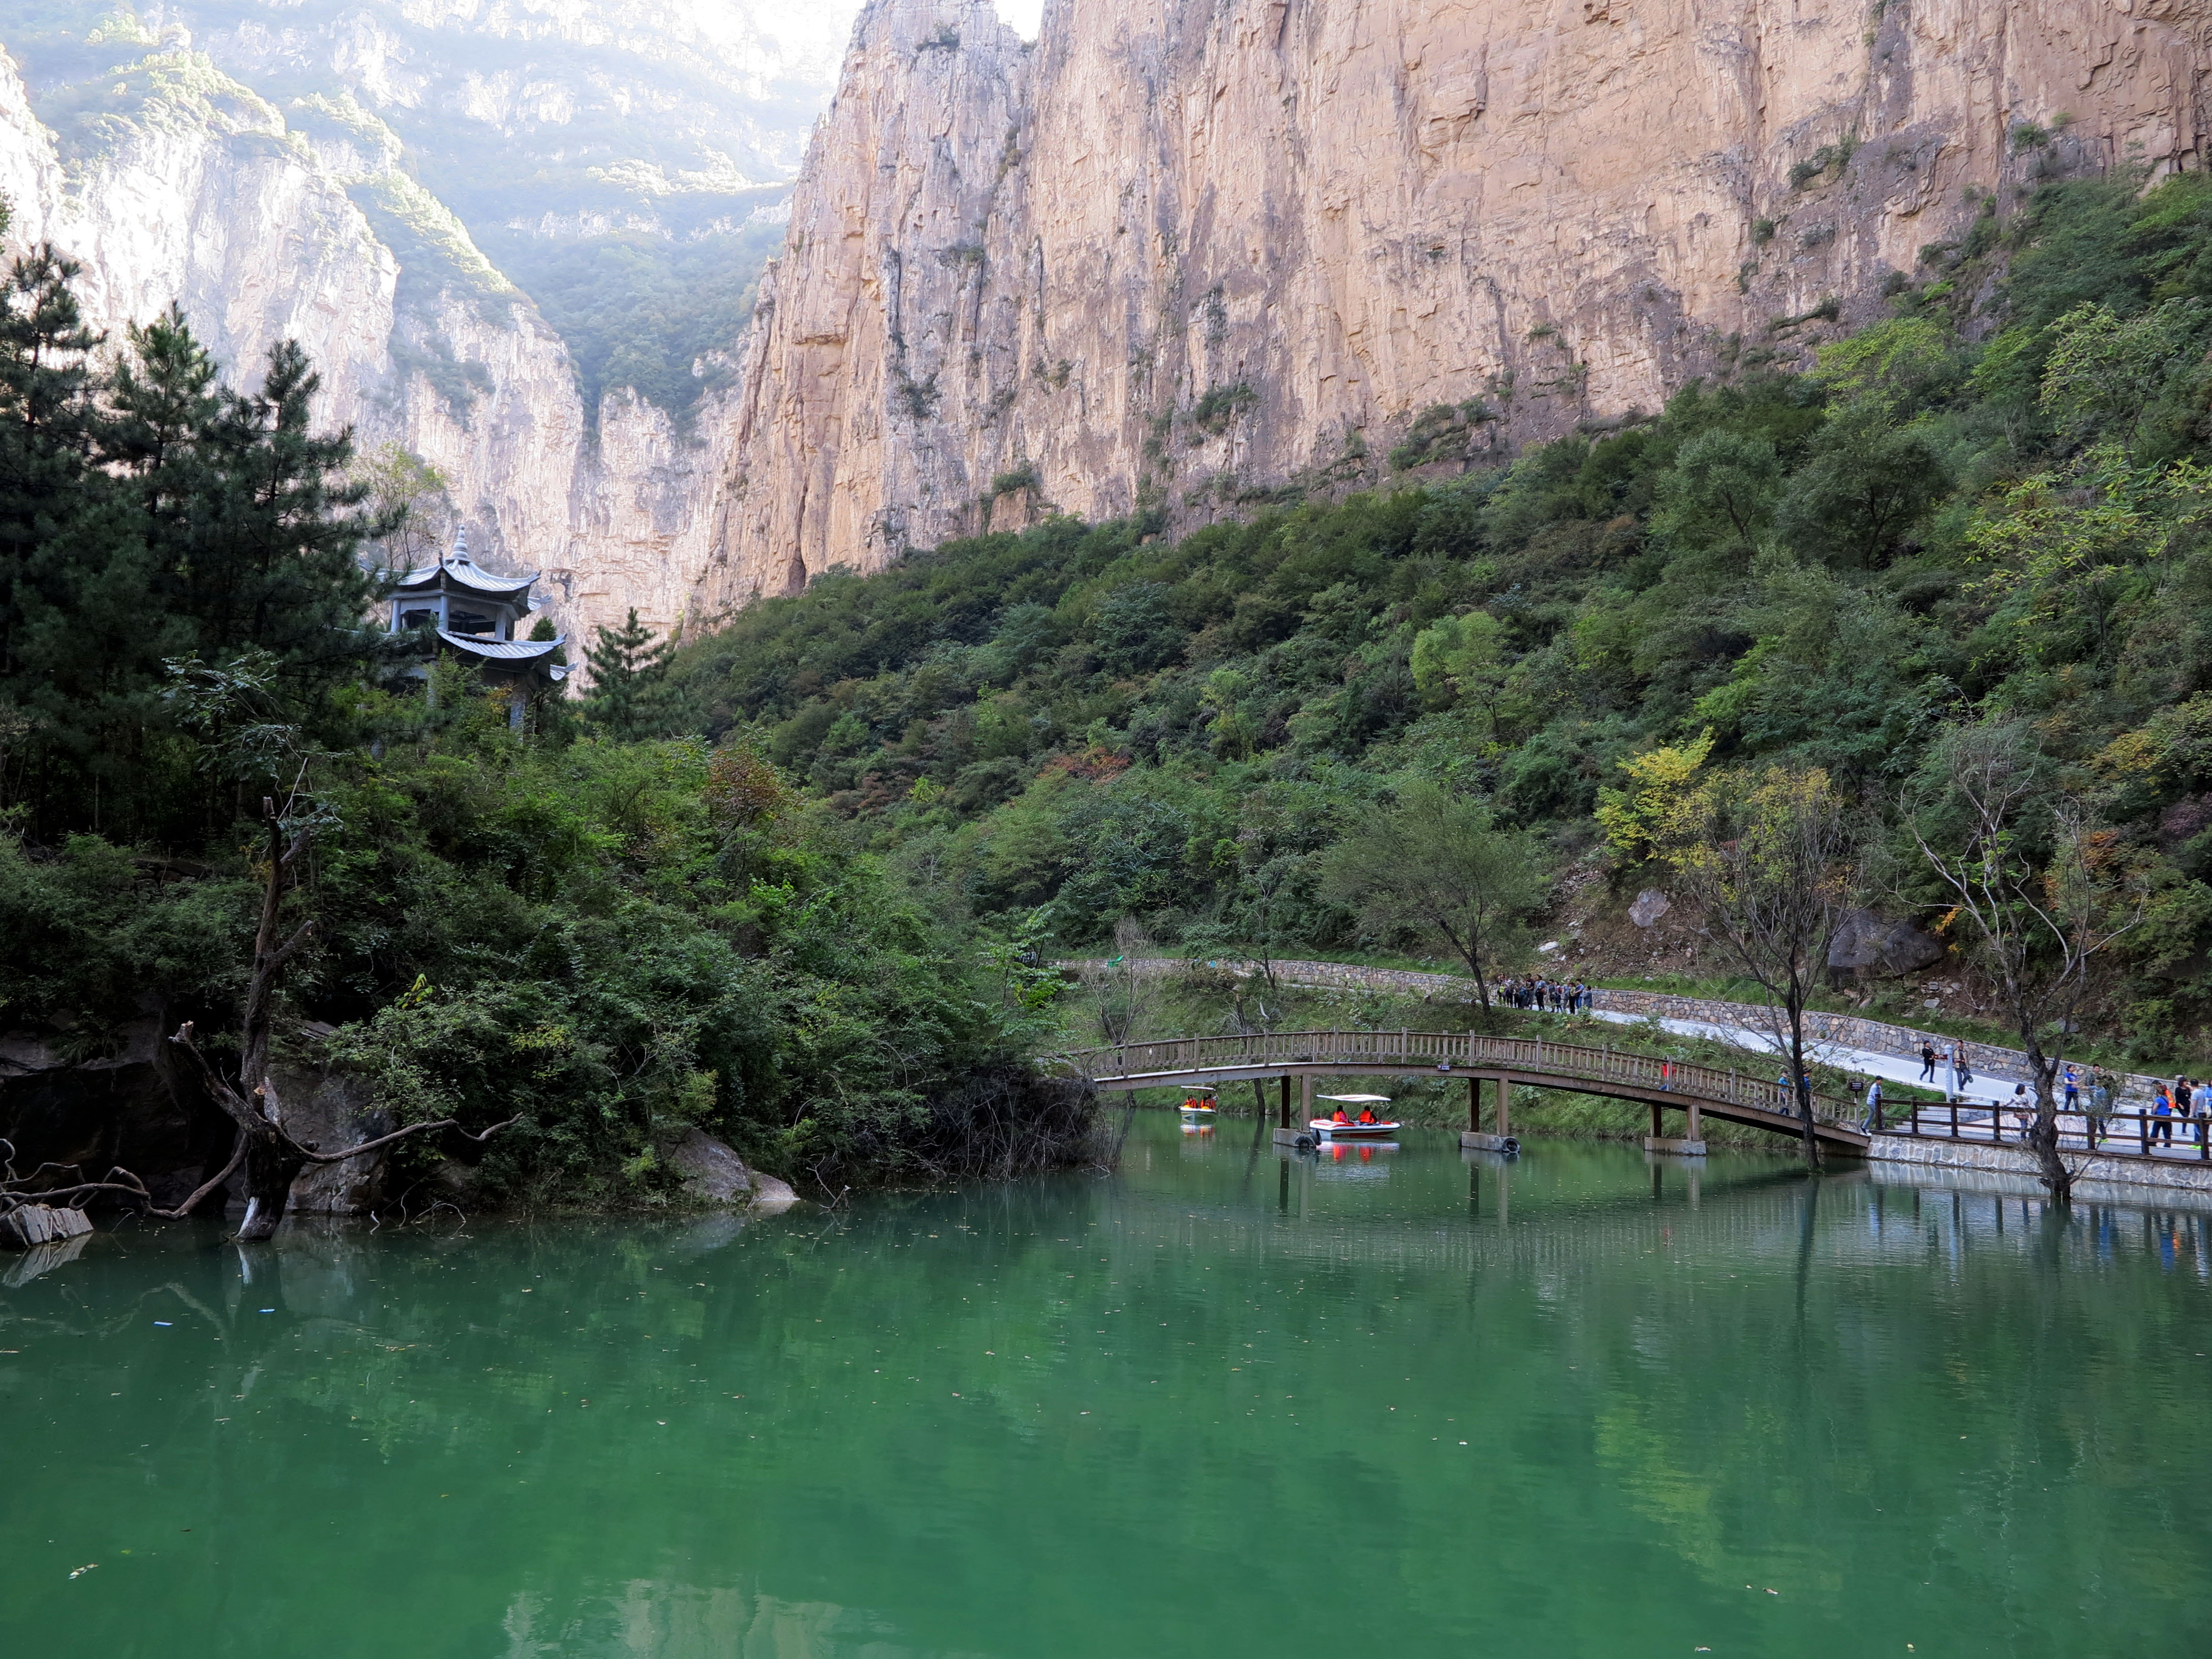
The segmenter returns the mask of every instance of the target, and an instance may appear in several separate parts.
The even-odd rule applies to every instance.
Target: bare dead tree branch
[[[1965,921],[1966,947],[1992,985],[2028,1058],[2036,1109],[2027,1138],[2043,1183],[2057,1202],[2069,1202],[2078,1170],[2060,1158],[2057,1119],[2059,1081],[2076,1016],[2094,986],[2098,961],[2145,913],[2111,833],[2094,824],[2081,801],[2050,782],[2047,766],[2025,730],[2017,725],[1984,725],[1948,733],[1934,752],[1935,780],[1905,801],[1906,822],[1924,863],[1954,906],[1953,923]]]
[[[1755,776],[1717,776],[1679,805],[1668,828],[1669,859],[1714,931],[1762,992],[1771,1035],[1789,1067],[1788,1083],[1798,1103],[1807,1167],[1818,1169],[1821,1157],[1814,1118],[1804,1018],[1838,928],[1854,896],[1856,834],[1844,804],[1825,772],[1774,767]]]
[[[409,1125],[387,1134],[337,1152],[325,1153],[305,1147],[300,1149],[309,1164],[327,1164],[345,1161],[376,1151],[418,1133],[453,1129],[468,1139],[481,1144],[502,1129],[511,1127],[520,1119],[512,1118],[489,1127],[478,1133],[461,1129],[459,1120],[448,1118]]]
[[[246,1137],[242,1131],[235,1137],[231,1155],[218,1173],[193,1191],[182,1203],[169,1210],[149,1209],[147,1213],[161,1219],[180,1219],[187,1218],[205,1198],[225,1183],[237,1170],[245,1158],[247,1144]]]

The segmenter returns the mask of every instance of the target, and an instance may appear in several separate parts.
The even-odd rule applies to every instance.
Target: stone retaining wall
[[[1941,1167],[1951,1170],[1969,1170],[2015,1176],[2033,1183],[2039,1175],[2033,1156],[2021,1148],[1892,1134],[1875,1136],[1864,1156],[1869,1163]],[[2079,1158],[2069,1153],[2067,1164],[2078,1169],[2076,1194],[2088,1199],[2109,1194],[2139,1202],[2146,1188],[2189,1191],[2212,1197],[2212,1164],[2104,1157]]]

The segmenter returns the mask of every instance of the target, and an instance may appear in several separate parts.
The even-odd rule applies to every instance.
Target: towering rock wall
[[[1881,291],[2039,177],[2133,160],[2156,170],[2203,165],[2209,0],[1051,0],[1039,45],[1025,48],[980,0],[873,0],[859,21],[840,93],[801,173],[786,252],[757,314],[735,418],[733,471],[700,598],[708,609],[1053,507],[1093,517],[1157,506],[1181,523],[1388,476],[1392,463],[1461,466],[1484,450],[1656,406],[1688,376],[1770,355],[1787,362],[1881,310]]]

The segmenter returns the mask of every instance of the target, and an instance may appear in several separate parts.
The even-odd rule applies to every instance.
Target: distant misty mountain
[[[526,293],[570,348],[587,410],[605,389],[628,385],[679,416],[720,375],[744,327],[759,268],[781,240],[785,204],[816,116],[829,100],[858,0],[167,0],[134,6],[109,0],[21,0],[0,31],[64,158],[98,149],[106,108],[137,96],[123,68],[185,47],[281,110],[289,125],[317,143],[380,154],[456,217],[496,271]],[[427,292],[453,281],[437,238],[410,234],[409,212],[386,184],[359,198],[403,264],[403,286]]]

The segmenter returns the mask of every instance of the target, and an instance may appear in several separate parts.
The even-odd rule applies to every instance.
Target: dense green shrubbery
[[[310,431],[313,377],[295,347],[280,347],[259,394],[229,392],[179,318],[137,331],[112,371],[76,318],[66,264],[43,252],[17,261],[0,288],[0,1029],[32,1030],[81,1060],[114,1051],[134,1019],[196,1020],[208,1051],[236,1065],[238,1017],[263,896],[270,811],[308,848],[283,900],[281,935],[312,921],[313,938],[283,974],[276,1036],[294,1059],[362,1073],[404,1121],[516,1121],[485,1156],[490,1188],[503,1197],[612,1200],[659,1190],[662,1151],[694,1125],[724,1135],[774,1170],[826,1183],[1040,1165],[1080,1154],[1087,1109],[1036,1082],[1025,1060],[1052,988],[1020,937],[990,939],[923,912],[836,821],[744,746],[622,739],[647,700],[606,689],[579,722],[556,703],[529,737],[509,729],[507,701],[441,663],[428,688],[395,672],[424,653],[362,622],[376,586],[359,561],[366,538],[396,527],[357,508],[349,441]],[[605,635],[592,657],[613,678],[650,679],[658,659]]]
[[[2118,825],[2149,875],[2150,915],[2124,942],[2127,981],[2107,1012],[2152,1053],[2206,1020],[2202,955],[2212,935],[2212,550],[2207,545],[2212,181],[2186,174],[2145,191],[2124,177],[2048,186],[2007,222],[1986,216],[1961,248],[1936,249],[1889,319],[1822,348],[1812,374],[1754,369],[1686,388],[1658,416],[1535,448],[1509,466],[1156,539],[1151,524],[1065,522],[943,546],[867,579],[836,572],[686,647],[675,669],[679,728],[748,729],[955,911],[990,915],[1045,906],[1063,939],[1091,941],[1133,911],[1162,933],[1315,946],[1350,942],[1351,921],[1316,886],[1321,854],[1407,777],[1487,796],[1507,823],[1541,830],[1561,856],[1593,846],[1592,810],[1624,758],[1711,730],[1716,765],[1768,759],[1826,767],[1870,809],[1888,816],[1940,731],[1964,720],[2024,720],[2063,777]]]

